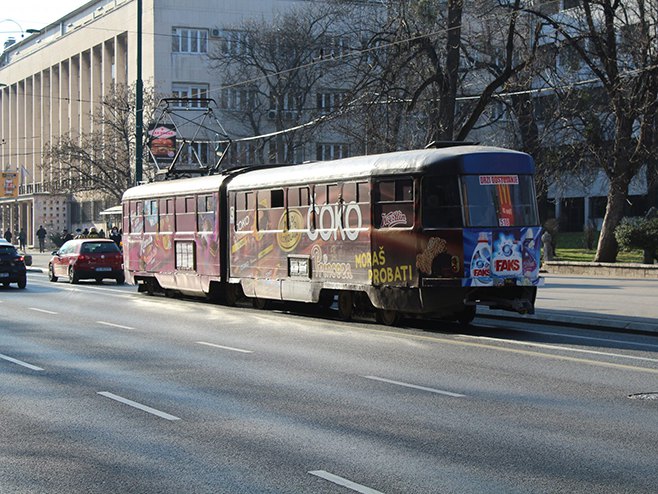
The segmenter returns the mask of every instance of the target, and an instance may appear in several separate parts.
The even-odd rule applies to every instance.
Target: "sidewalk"
[[[594,328],[624,330],[658,334],[658,279],[641,279],[579,276],[573,275],[545,274],[545,286],[539,288],[535,314],[523,316],[511,312],[490,310],[485,307],[478,307],[478,315],[486,317],[509,318],[516,320],[528,319]],[[27,253],[33,255],[33,263],[27,270],[47,273],[48,261],[52,256],[51,252],[41,253],[33,249],[28,249]]]

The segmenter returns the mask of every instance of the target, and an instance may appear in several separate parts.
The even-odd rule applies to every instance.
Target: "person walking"
[[[46,229],[45,229],[42,224],[37,231],[36,234],[38,239],[39,245],[39,252],[42,253],[45,251],[45,240],[47,233]]]
[[[110,231],[109,238],[115,242],[117,246],[121,248],[121,243],[122,237],[117,227],[113,226]]]
[[[26,244],[27,236],[24,230],[25,229],[21,229],[18,236],[19,242],[19,248],[24,252],[26,248]]]
[[[4,233],[4,237],[10,244],[12,241],[13,236],[9,228],[7,228],[7,229]]]

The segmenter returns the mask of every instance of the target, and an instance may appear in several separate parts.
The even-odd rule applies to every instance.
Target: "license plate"
[[[9,277],[9,273],[0,273],[0,278]]]
[[[98,267],[97,266],[96,271],[110,271],[113,269],[109,267]]]

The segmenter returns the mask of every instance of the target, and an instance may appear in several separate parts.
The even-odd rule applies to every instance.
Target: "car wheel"
[[[57,282],[58,278],[59,277],[55,276],[54,270],[54,266],[51,264],[49,266],[48,272],[49,270],[49,280],[52,282]]]
[[[117,285],[121,285],[125,283],[125,275],[123,274],[121,274],[116,277],[116,281]]]
[[[71,266],[70,265],[68,273],[69,277],[69,282],[72,284],[77,284],[79,281],[79,276],[76,272],[75,267]]]
[[[17,284],[19,289],[25,289],[27,284],[27,277],[25,274],[20,277],[19,278]]]

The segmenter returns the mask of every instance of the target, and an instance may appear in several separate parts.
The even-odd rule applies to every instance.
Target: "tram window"
[[[143,233],[143,201],[132,201],[131,204],[130,220],[131,222],[131,233]]]
[[[280,208],[284,207],[284,193],[282,189],[276,189],[271,191],[271,207],[274,208]]]
[[[205,232],[214,231],[215,221],[215,196],[211,195],[205,195],[203,196],[199,196],[197,202],[197,227],[199,232],[203,231]]]
[[[130,224],[130,210],[129,203],[124,201],[123,206],[123,211],[122,226],[123,232],[127,233],[131,233]]]
[[[342,199],[344,203],[356,202],[357,198],[356,189],[356,184],[349,182],[344,184],[343,183],[342,194]]]
[[[175,266],[177,270],[195,270],[195,262],[194,249],[195,243],[191,241],[177,241],[175,244]]]
[[[539,223],[536,207],[533,177],[529,175],[521,175],[509,174],[507,175],[470,175],[462,177],[465,216],[467,225],[481,227],[500,227],[533,225]]]
[[[327,205],[327,185],[316,185],[314,192],[315,205],[318,206]]]
[[[159,232],[173,232],[173,216],[174,208],[173,210],[174,203],[173,199],[161,199],[159,207]]]
[[[236,206],[234,227],[236,232],[252,232],[255,224],[253,214],[254,206],[255,204],[253,192],[238,192],[235,196],[235,200]]]
[[[158,200],[145,200],[144,203],[144,220],[145,218],[144,228],[145,232],[149,233],[153,233],[157,232],[158,224]]]
[[[195,231],[196,215],[195,210],[195,197],[178,197],[176,200],[176,230],[181,231],[190,232]]]
[[[411,178],[382,181],[376,184],[377,200],[375,204],[375,215],[374,222],[376,228],[403,228],[413,226],[414,216],[413,181]]]
[[[426,177],[423,179],[421,192],[421,220],[423,228],[458,228],[463,226],[461,204],[458,185],[458,181],[456,176],[441,176],[437,177]]]
[[[366,203],[370,202],[370,187],[369,183],[365,182],[357,183],[357,203]]]
[[[304,207],[309,205],[309,187],[292,187],[288,189],[288,207]]]
[[[329,185],[327,188],[327,203],[330,204],[338,204],[340,199],[341,192],[340,190],[340,186],[336,185]]]
[[[284,225],[279,225],[280,219],[283,213],[283,189],[274,189],[276,190],[262,191],[258,192],[258,217],[257,229],[260,231],[277,231],[282,229]]]

